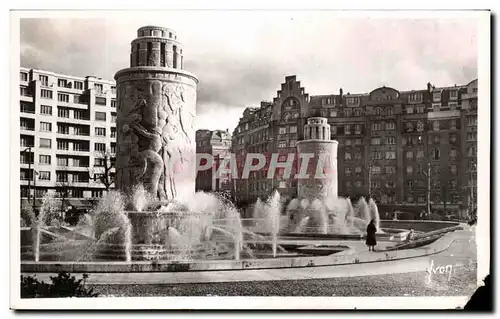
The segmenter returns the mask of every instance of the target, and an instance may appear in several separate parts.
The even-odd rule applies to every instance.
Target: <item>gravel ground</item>
[[[429,274],[425,272],[418,272],[397,274],[323,279],[272,281],[185,284],[151,285],[93,285],[94,290],[104,297],[155,296],[153,297],[170,296],[471,296],[477,288],[476,281],[476,266],[474,265],[453,268],[452,275],[436,273],[429,282]]]

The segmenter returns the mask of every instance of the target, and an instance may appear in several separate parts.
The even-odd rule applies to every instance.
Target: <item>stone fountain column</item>
[[[183,70],[182,46],[177,40],[175,31],[163,27],[147,26],[138,29],[138,37],[131,42],[130,67],[117,72],[115,78],[117,85],[117,133],[116,188],[128,194],[135,185],[143,184],[147,191],[160,200],[182,199],[195,192],[196,157],[195,130],[194,123],[196,112],[196,90],[198,81],[196,76]]]
[[[338,197],[338,189],[337,154],[338,142],[331,139],[330,126],[325,118],[318,117],[308,118],[308,122],[304,128],[304,140],[297,142],[297,149],[299,157],[306,154],[310,156],[307,172],[308,177],[299,178],[297,184],[298,200],[305,200],[309,203],[307,208],[301,207],[298,215],[301,218],[296,218],[293,223],[298,225],[303,217],[309,217],[307,227],[314,227],[315,232],[326,233],[328,226],[328,213],[324,206],[324,198],[335,199]],[[302,158],[299,163],[302,165]]]

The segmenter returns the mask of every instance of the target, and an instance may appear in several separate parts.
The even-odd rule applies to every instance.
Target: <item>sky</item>
[[[119,16],[110,14],[108,18],[53,18],[21,19],[21,66],[80,76],[92,75],[112,80],[116,71],[129,66],[130,43],[136,36],[138,28],[145,25],[159,25],[176,30],[178,39],[183,45],[184,69],[197,75],[199,79],[196,123],[197,129],[228,129],[232,132],[246,107],[260,105],[261,100],[272,101],[287,75],[295,75],[309,95],[338,94],[340,87],[344,92],[357,93],[368,92],[383,85],[400,90],[425,89],[427,81],[438,86],[466,84],[477,77],[477,41],[478,21],[471,18],[416,19],[339,17],[327,11],[165,11],[163,12],[129,13]]]

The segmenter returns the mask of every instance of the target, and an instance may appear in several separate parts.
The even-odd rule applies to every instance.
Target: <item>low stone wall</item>
[[[413,229],[420,232],[428,232],[450,227],[454,226],[458,226],[461,224],[457,222],[442,221],[438,221],[406,220],[380,220],[380,228],[390,228],[409,229]]]
[[[62,271],[73,273],[92,273],[107,272],[111,273],[128,272],[175,272],[227,270],[263,269],[280,268],[293,268],[340,265],[379,262],[419,257],[438,253],[447,249],[453,241],[453,236],[449,235],[445,235],[428,245],[413,249],[383,252],[366,252],[350,254],[336,254],[328,256],[312,257],[293,257],[269,259],[235,260],[224,260],[181,262],[163,261],[152,262],[140,261],[131,263],[123,262],[82,262],[78,263],[72,262],[21,262],[21,273],[56,273]]]

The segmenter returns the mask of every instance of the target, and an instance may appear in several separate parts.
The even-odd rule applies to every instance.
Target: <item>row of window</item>
[[[56,188],[56,196],[60,196],[61,197],[60,193],[68,191],[68,193],[69,193],[67,197],[74,198],[83,198],[84,196],[84,190],[80,188],[72,188],[74,187],[70,188],[59,191]],[[37,198],[41,198],[47,194],[47,189],[36,189],[35,191],[35,195]],[[90,197],[95,198],[102,197],[103,195],[103,190],[92,190],[91,192],[92,196]],[[30,197],[30,189],[26,187],[22,187],[21,190],[21,197]]]
[[[84,86],[83,82],[74,80],[63,79],[59,78],[57,81],[58,87],[69,88],[73,88],[79,90],[83,90]],[[42,86],[49,86],[49,77],[46,75],[39,75],[39,80]],[[29,80],[29,74],[26,72],[20,72],[20,80],[26,82]],[[97,93],[103,93],[104,85],[96,83],[95,85],[95,89]],[[116,94],[116,86],[111,86],[112,94]]]

